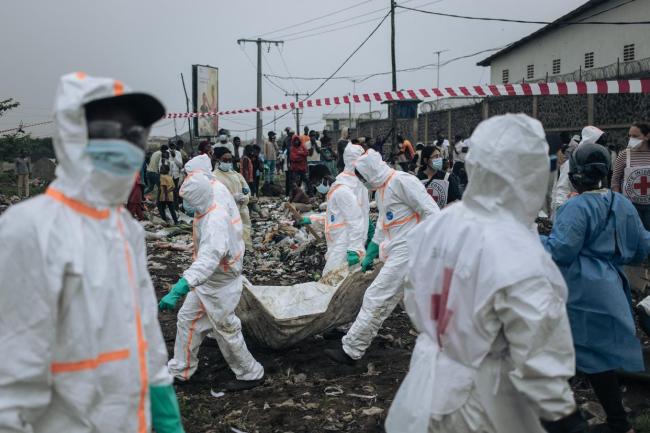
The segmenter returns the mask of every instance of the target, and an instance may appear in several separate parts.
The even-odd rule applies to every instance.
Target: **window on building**
[[[555,75],[560,74],[561,72],[561,60],[559,59],[554,59],[552,62],[552,74]]]
[[[533,79],[534,77],[534,65],[528,65],[527,68],[527,79]]]
[[[509,71],[508,69],[504,69],[502,72],[502,82],[503,84],[507,84],[509,81]]]
[[[584,65],[585,69],[593,68],[594,66],[594,52],[587,52],[589,53],[585,53],[585,60]]]
[[[626,62],[635,60],[635,45],[633,44],[626,44],[628,45],[624,45],[623,56],[623,60]]]

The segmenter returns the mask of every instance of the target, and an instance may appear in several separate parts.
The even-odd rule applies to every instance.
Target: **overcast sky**
[[[0,100],[11,96],[21,102],[20,107],[0,118],[0,130],[16,126],[22,119],[26,124],[49,120],[58,77],[64,73],[78,71],[121,79],[135,89],[149,92],[160,98],[169,112],[187,111],[179,73],[183,73],[190,93],[192,64],[210,64],[220,69],[220,110],[255,107],[256,92],[256,45],[237,46],[236,39],[262,37],[287,41],[279,50],[272,46],[263,63],[264,73],[314,77],[329,76],[373,29],[388,10],[389,0],[235,0],[112,0],[108,1],[66,0],[22,0],[3,2],[0,47],[3,59],[0,78]],[[442,54],[441,61],[486,49],[503,46],[532,32],[541,26],[460,20],[398,10],[397,21],[397,68],[407,68],[435,62],[434,50],[450,50]],[[406,6],[451,13],[479,16],[515,18],[550,21],[581,5],[586,0],[545,0],[542,6],[538,0],[399,0]],[[386,22],[338,74],[342,77],[390,71],[390,21]],[[475,65],[485,54],[447,65],[441,69],[441,86],[485,84],[490,77],[489,70]],[[434,87],[435,69],[398,74],[398,88]],[[255,131],[235,132],[256,127],[254,114],[221,117],[220,126],[233,130],[233,134],[253,139]],[[343,95],[354,90],[350,80],[331,80],[314,97]],[[355,84],[357,93],[391,89],[390,74]],[[275,83],[288,91],[311,92],[322,82],[274,79]],[[283,92],[264,81],[264,105],[288,101]],[[322,115],[330,110],[306,109],[301,123],[320,129]],[[172,120],[163,120],[154,127],[153,135],[174,135]],[[296,123],[291,114],[277,121],[277,130]],[[51,126],[30,128],[34,135],[51,135]],[[187,130],[187,122],[176,121],[180,133]],[[368,104],[358,104],[354,110],[368,112]],[[263,121],[273,121],[273,113],[264,113]],[[349,9],[324,18],[320,17],[345,8]],[[347,107],[339,107],[336,111],[347,112]]]

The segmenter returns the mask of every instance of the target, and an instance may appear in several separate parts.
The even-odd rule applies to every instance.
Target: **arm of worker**
[[[514,368],[509,374],[510,379],[515,388],[529,399],[542,421],[557,421],[570,415],[576,411],[576,405],[568,381],[575,373],[575,353],[564,299],[546,278],[536,277],[521,282],[497,292],[493,300],[493,308],[502,324],[505,337],[509,344],[509,352]]]
[[[554,213],[568,200],[569,196],[573,191],[568,175],[569,171],[569,164],[568,162],[560,166],[560,173],[555,186],[553,193],[552,201],[551,205]]]
[[[163,433],[183,432],[180,410],[174,389],[172,385],[173,380],[167,368],[168,354],[158,319],[157,305],[155,292],[147,266],[145,242],[143,229],[137,224],[131,224],[136,232],[134,250],[136,264],[140,278],[138,282],[140,297],[141,320],[147,351],[147,367],[151,407],[151,418],[155,431]]]
[[[584,209],[580,204],[572,200],[559,209],[550,236],[540,236],[543,246],[551,255],[556,264],[563,266],[568,266],[573,263],[581,250],[584,242],[588,221],[588,217]]]
[[[158,319],[158,305],[156,300],[155,291],[147,266],[147,259],[144,235],[144,231],[138,223],[129,224],[135,233],[133,240],[135,261],[139,277],[138,288],[140,292],[142,324],[145,339],[147,343],[149,384],[153,386],[171,385],[172,379],[167,368],[168,355]]]
[[[195,261],[192,264],[183,274],[190,287],[194,288],[205,283],[216,270],[221,261],[228,254],[227,239],[223,234],[229,231],[227,219],[212,218],[201,223],[209,226],[201,228],[201,240],[194,247],[197,253]]]
[[[0,273],[2,280],[2,289],[0,293],[0,339],[4,355],[0,367],[0,431],[10,433],[30,433],[34,431],[33,424],[45,411],[50,402],[52,391],[52,355],[57,324],[59,293],[54,293],[47,283],[65,277],[49,275],[46,271],[46,258],[38,252],[42,250],[32,226],[28,224],[31,219],[10,208],[0,220]]]
[[[250,199],[250,195],[251,191],[249,185],[241,174],[237,173],[238,179],[240,183],[242,192],[234,194],[233,196],[238,206],[248,205]]]
[[[354,193],[350,190],[343,188],[339,188],[332,194],[332,200],[336,200],[337,208],[341,209],[344,220],[348,225],[350,230],[348,239],[347,250],[357,252],[361,258],[365,253],[365,246],[367,235],[366,223],[367,217],[363,212]]]
[[[627,160],[627,153],[630,150],[626,150],[619,153],[614,163],[611,181],[611,189],[612,191],[621,193],[625,167]]]
[[[414,176],[409,175],[400,177],[401,182],[397,183],[393,182],[401,190],[398,196],[403,197],[405,203],[419,215],[421,222],[432,215],[440,212],[439,207],[433,199],[427,192],[423,184]]]

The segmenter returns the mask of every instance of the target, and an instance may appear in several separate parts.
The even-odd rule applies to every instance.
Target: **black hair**
[[[160,150],[164,152],[165,150],[166,152],[169,148],[168,145],[164,144],[160,147]]]
[[[207,141],[202,141],[199,145],[198,149],[200,153],[204,154],[208,152],[211,148],[211,146],[209,142]]]
[[[424,145],[422,143],[418,143],[417,145],[416,143],[416,150],[422,150],[424,149]]]
[[[331,176],[331,173],[326,165],[316,165],[311,167],[310,166],[309,174],[309,178],[310,182],[315,183],[319,181],[327,176]]]
[[[404,140],[403,136],[401,135],[397,135],[397,137],[396,137],[398,142],[403,142]]]
[[[462,135],[455,135],[455,137],[454,137],[456,141],[461,141],[463,139]]]
[[[231,154],[233,153],[226,147],[221,146],[223,147],[218,147],[214,149],[214,157],[215,159],[219,159],[224,155],[228,153]]]

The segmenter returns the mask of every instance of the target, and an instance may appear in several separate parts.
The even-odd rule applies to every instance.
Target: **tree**
[[[50,158],[55,158],[52,139],[51,137],[37,138],[33,137],[29,134],[13,134],[0,137],[0,160],[12,161],[19,156],[20,151],[24,151],[35,161],[43,157]]]
[[[20,105],[20,103],[12,98],[8,98],[10,99],[0,100],[0,118],[4,113],[4,112],[8,111]]]

